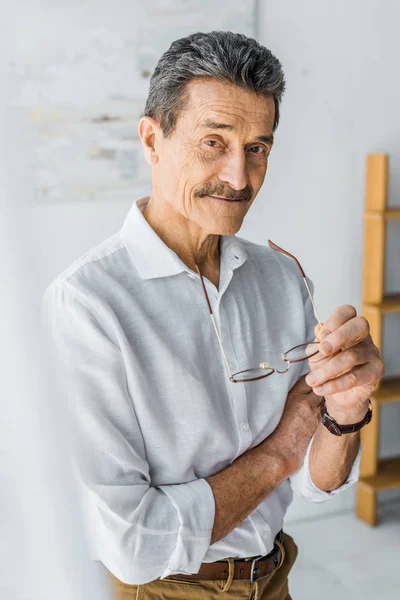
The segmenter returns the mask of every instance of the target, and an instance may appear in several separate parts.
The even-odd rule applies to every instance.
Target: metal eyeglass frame
[[[218,329],[216,324],[211,305],[202,274],[198,265],[196,263],[196,268],[198,272],[210,315],[222,354],[226,366],[229,374],[229,378],[233,383],[255,381],[267,377],[275,372],[280,374],[284,374],[289,370],[291,363],[301,362],[317,354],[318,350],[319,342],[312,341],[297,345],[280,356],[288,365],[284,371],[280,371],[272,367],[266,362],[261,363],[256,367],[235,373],[232,373],[226,355]],[[300,272],[310,298],[314,312],[320,326],[322,326],[311,291],[307,282],[305,273],[299,262],[295,256],[284,250],[275,244],[270,240],[267,241],[270,248],[287,256],[294,260]],[[316,349],[311,354],[299,359],[288,359],[286,355],[302,346],[312,345],[316,345]],[[259,376],[241,379],[236,378],[241,375],[258,369],[266,369],[268,372]]]

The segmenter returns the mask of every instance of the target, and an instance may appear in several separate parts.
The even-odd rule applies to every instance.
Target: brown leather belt
[[[275,538],[274,549],[268,554],[264,556],[258,556],[241,559],[234,559],[234,568],[233,579],[249,579],[252,583],[270,574],[276,569],[281,566],[284,557],[281,548],[284,534],[282,529]],[[204,580],[227,580],[229,575],[228,563],[227,559],[218,561],[210,563],[202,563],[198,573],[189,575],[181,574],[174,574],[163,579],[178,579],[183,581]]]

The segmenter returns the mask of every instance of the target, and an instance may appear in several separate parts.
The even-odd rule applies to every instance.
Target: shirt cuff
[[[358,481],[359,477],[361,456],[361,443],[356,457],[354,461],[350,472],[346,481],[338,488],[329,492],[319,489],[312,481],[309,470],[309,458],[312,445],[315,435],[315,433],[309,444],[304,461],[300,469],[295,473],[291,475],[289,479],[293,490],[300,496],[308,501],[316,503],[325,501],[339,494]]]
[[[215,515],[215,500],[211,487],[205,479],[199,479],[183,484],[156,486],[167,495],[177,511],[179,517],[180,527],[175,548],[170,558],[168,565],[160,577],[161,580],[170,575],[181,573],[188,574],[197,573],[209,548]]]

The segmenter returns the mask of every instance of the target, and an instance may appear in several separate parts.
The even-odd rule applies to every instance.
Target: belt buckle
[[[260,569],[255,569],[255,564],[259,559],[263,558],[263,555],[260,555],[253,558],[251,567],[250,576],[250,580],[253,584],[256,580],[254,578],[254,571]],[[261,579],[263,577],[261,577],[257,579]]]

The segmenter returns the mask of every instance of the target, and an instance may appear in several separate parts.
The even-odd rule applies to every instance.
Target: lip
[[[210,195],[210,197],[223,201],[228,202],[244,202],[244,200],[242,199],[230,199],[222,197],[214,196]]]

